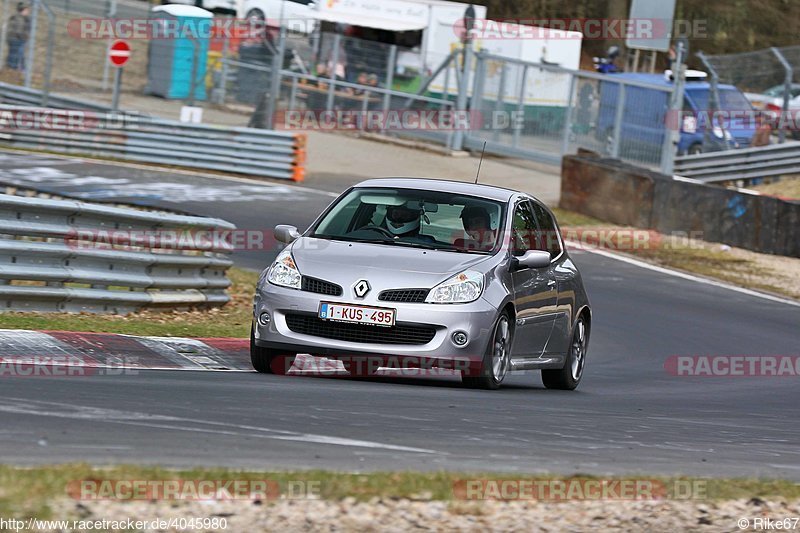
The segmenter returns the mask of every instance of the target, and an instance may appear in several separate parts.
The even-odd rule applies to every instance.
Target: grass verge
[[[31,517],[52,518],[48,503],[54,499],[69,497],[68,487],[81,481],[128,480],[144,481],[157,480],[202,480],[225,481],[229,480],[268,481],[277,485],[279,492],[285,494],[288,487],[302,482],[305,487],[315,487],[314,496],[329,500],[352,498],[358,501],[368,501],[374,498],[434,501],[457,501],[458,497],[454,490],[455,483],[471,480],[494,481],[512,480],[523,481],[562,481],[600,479],[593,476],[512,475],[508,474],[439,472],[429,473],[401,472],[381,472],[365,474],[352,474],[320,470],[269,472],[242,471],[219,468],[175,470],[158,467],[118,466],[107,468],[97,468],[87,464],[68,464],[28,468],[0,466],[0,516],[13,516],[19,519]],[[629,475],[601,479],[605,480],[650,480],[662,482],[665,487],[673,487],[676,482],[699,481],[705,486],[704,494],[693,498],[708,500],[725,500],[745,498],[781,498],[792,500],[800,498],[800,484],[783,480],[729,479],[707,479]]]

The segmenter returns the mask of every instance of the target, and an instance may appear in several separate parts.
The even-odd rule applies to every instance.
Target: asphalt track
[[[397,469],[619,474],[689,474],[699,476],[764,476],[800,480],[799,377],[675,377],[664,369],[672,355],[800,355],[800,307],[648,269],[600,254],[578,251],[572,254],[582,270],[595,314],[586,376],[576,392],[546,391],[535,372],[512,376],[499,392],[464,390],[454,378],[380,378],[369,380],[293,376],[281,377],[238,372],[144,371],[135,375],[58,378],[0,378],[0,456],[3,462],[21,464],[84,461],[101,464],[126,462],[182,466],[219,465],[260,468],[328,468],[359,471]],[[49,157],[0,154],[0,181],[47,188],[90,199],[130,199],[229,219],[243,229],[269,229],[277,223],[307,224],[332,198],[330,192],[279,184],[255,184]],[[259,268],[269,263],[275,249],[239,253],[234,258],[242,267]]]

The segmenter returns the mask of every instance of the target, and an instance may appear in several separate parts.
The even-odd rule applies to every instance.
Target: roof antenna
[[[483,159],[484,159],[485,152],[487,144],[487,143],[488,142],[484,141],[483,147],[476,176],[474,184],[475,183],[477,185],[480,174]]]

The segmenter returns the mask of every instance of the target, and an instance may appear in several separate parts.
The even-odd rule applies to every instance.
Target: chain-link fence
[[[486,140],[488,149],[496,153],[557,163],[562,155],[582,148],[649,167],[664,168],[664,158],[670,157],[672,148],[667,119],[673,87],[649,83],[613,76],[570,70],[548,65],[529,63],[486,54],[478,54],[472,107],[483,120],[481,126],[469,129],[466,141],[467,148],[479,148]]]
[[[772,113],[785,114],[800,110],[800,45],[787,47],[766,49],[743,53],[724,55],[705,55],[699,52],[698,56],[711,76],[713,97],[710,103],[713,108],[720,100],[718,84],[731,84],[744,92],[747,98],[755,109]],[[776,129],[782,143],[788,132],[796,138],[800,137],[796,127],[792,128],[778,127]]]
[[[124,70],[122,107],[174,117],[184,105],[193,103],[213,111],[227,123],[263,127],[319,130],[336,129],[369,131],[432,140],[451,148],[481,150],[485,141],[490,153],[557,163],[562,155],[584,147],[638,164],[668,170],[675,147],[667,121],[674,87],[524,61],[465,49],[461,42],[435,52],[422,50],[417,41],[398,42],[376,32],[345,34],[337,28],[320,23],[307,31],[262,27],[262,31],[231,35],[224,25],[234,19],[219,17],[207,20],[208,39],[160,34],[162,12],[143,2],[139,11],[125,15],[144,21],[145,30],[129,40],[133,52]],[[109,43],[97,16],[68,11],[52,8],[52,23],[41,12],[39,31],[32,37],[34,54],[29,57],[31,87],[43,88],[46,82],[48,44],[51,47],[51,90],[99,103],[110,102],[114,68],[106,68]],[[25,73],[5,68],[0,81],[24,84]],[[9,22],[10,11],[4,11],[2,20]]]

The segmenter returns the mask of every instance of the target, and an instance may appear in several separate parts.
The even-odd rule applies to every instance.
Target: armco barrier
[[[757,179],[758,178],[800,174],[800,142],[789,141],[783,144],[742,149],[680,156],[675,158],[675,173],[682,176],[694,178],[699,181],[707,183]]]
[[[24,149],[45,150],[50,152],[79,155],[217,171],[263,177],[302,181],[304,177],[306,141],[305,134],[280,132],[259,129],[202,125],[131,115],[120,115],[82,111],[0,105],[0,145]],[[57,127],[50,125],[43,127],[25,120],[27,116],[48,116],[61,122]]]
[[[43,98],[42,91],[17,85],[0,82],[0,103],[8,105],[36,106],[41,105]],[[101,112],[110,112],[111,108],[108,106],[73,98],[56,95],[50,93],[47,98],[47,106],[51,108],[79,110]]]
[[[228,257],[233,248],[223,234],[236,228],[224,220],[91,204],[79,201],[43,199],[0,194],[0,311],[57,311],[111,313],[124,314],[142,308],[184,308],[222,305],[229,301],[226,291],[230,284],[225,272],[233,263]]]
[[[584,153],[579,155],[565,156],[562,163],[561,207],[614,223],[652,229],[663,233],[684,232],[699,232],[705,241],[718,242],[759,252],[800,257],[800,201],[791,201],[738,189],[730,189],[702,183],[688,178],[674,178],[608,159]]]

